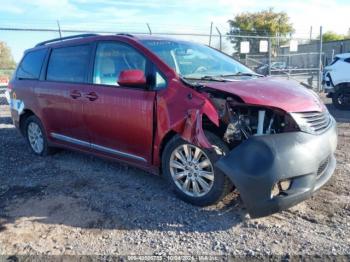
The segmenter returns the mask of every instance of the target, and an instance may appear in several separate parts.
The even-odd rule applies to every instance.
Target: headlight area
[[[289,132],[301,131],[300,130],[296,122],[292,117],[292,116],[279,109],[248,105],[235,102],[235,100],[230,98],[224,99],[212,98],[213,102],[219,110],[219,114],[224,131],[223,134],[223,140],[231,146],[233,147],[252,136],[268,135]]]
[[[292,184],[292,179],[285,179],[287,180],[282,180],[277,182],[272,188],[271,193],[271,199],[278,196],[282,195],[286,195],[286,191],[290,189]]]

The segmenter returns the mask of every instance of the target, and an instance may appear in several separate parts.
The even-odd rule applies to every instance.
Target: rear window
[[[57,81],[72,82],[83,83],[87,82],[87,76],[89,64],[90,56],[90,52],[91,48],[90,45],[79,45],[81,46],[66,47],[54,49],[52,50],[49,61],[47,71],[47,75],[46,79],[52,81]]]
[[[48,49],[40,49],[42,50],[31,51],[27,53],[26,54],[22,60],[17,70],[16,78],[20,79],[39,79],[40,74],[42,66],[47,50]]]

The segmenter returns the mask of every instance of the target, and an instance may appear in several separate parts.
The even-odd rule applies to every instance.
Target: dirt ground
[[[179,200],[169,190],[161,177],[154,176],[135,168],[87,155],[63,150],[49,157],[37,157],[30,152],[23,139],[12,125],[7,106],[0,106],[0,255],[83,255],[215,255],[261,257],[277,256],[288,258],[293,256],[330,257],[349,259],[350,247],[350,112],[338,112],[329,104],[329,109],[338,121],[339,135],[339,143],[336,156],[338,162],[336,172],[328,183],[310,199],[288,210],[268,217],[257,219],[249,219],[245,213],[244,206],[234,193],[215,206],[204,208],[194,207]]]

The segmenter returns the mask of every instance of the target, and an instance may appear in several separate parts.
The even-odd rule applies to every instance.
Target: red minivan
[[[125,34],[104,36],[100,35],[84,34],[45,41],[26,51],[9,85],[9,99],[13,121],[24,136],[33,152],[38,155],[46,155],[56,147],[62,147],[122,161],[154,173],[164,175],[175,192],[181,199],[196,205],[204,206],[214,204],[235,188],[239,194],[251,217],[264,216],[289,207],[305,199],[327,182],[333,173],[336,165],[334,154],[337,143],[336,123],[316,94],[292,81],[260,76],[230,57],[210,47],[190,42],[150,36],[136,36]]]

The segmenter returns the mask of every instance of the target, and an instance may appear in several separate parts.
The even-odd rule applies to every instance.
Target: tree
[[[11,53],[11,51],[10,49],[5,42],[1,42],[0,40],[0,69],[14,69],[16,65],[16,64]]]
[[[325,32],[322,36],[323,43],[324,42],[335,41],[339,40],[343,40],[345,37],[344,35],[338,34],[332,31],[329,31]]]
[[[249,38],[249,36],[274,36],[278,35],[284,37],[294,32],[294,29],[287,14],[284,12],[274,12],[273,8],[254,13],[248,12],[237,14],[234,19],[228,21],[230,28],[229,35],[239,35],[248,36],[243,38],[241,37],[235,37],[229,36],[229,37],[234,45],[235,50],[240,51],[240,41],[250,41],[250,46],[251,52],[259,52],[259,41],[263,39],[255,38]]]

